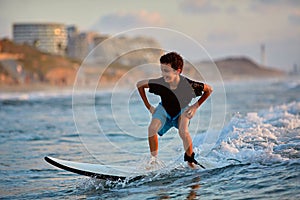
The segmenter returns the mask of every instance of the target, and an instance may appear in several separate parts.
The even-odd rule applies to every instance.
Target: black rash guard
[[[180,110],[188,106],[192,99],[203,94],[204,85],[203,83],[194,81],[187,78],[181,75],[180,76],[180,80],[178,85],[176,89],[172,90],[169,85],[169,84],[164,81],[163,77],[162,77],[155,79],[150,79],[148,84],[149,86],[149,92],[160,96],[161,100],[161,102],[166,111],[172,118],[179,114]]]

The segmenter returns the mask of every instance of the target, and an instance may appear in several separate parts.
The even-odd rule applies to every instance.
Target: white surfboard
[[[133,167],[123,166],[114,166],[98,164],[83,163],[64,160],[59,159],[48,156],[44,158],[47,162],[61,169],[62,169],[75,173],[82,175],[93,177],[101,179],[116,181],[117,180],[123,180],[127,178],[130,180],[135,180],[140,179],[146,176],[146,172],[141,170],[139,170]]]
[[[88,176],[100,179],[109,180],[115,181],[128,179],[128,181],[133,181],[141,179],[156,172],[160,171],[162,166],[148,169],[143,167],[119,166],[108,165],[96,164],[76,162],[59,159],[48,156],[43,159],[52,165],[64,170],[81,175]],[[203,164],[209,168],[214,168],[211,163],[206,162]]]

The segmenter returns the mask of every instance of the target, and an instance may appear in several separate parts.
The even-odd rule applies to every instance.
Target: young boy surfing
[[[190,120],[194,115],[196,111],[201,105],[210,95],[212,93],[212,89],[209,85],[191,80],[181,75],[183,68],[183,58],[175,52],[171,52],[164,55],[160,58],[162,77],[155,79],[142,80],[137,83],[137,87],[140,95],[146,107],[152,115],[152,119],[148,129],[148,140],[152,159],[155,160],[158,154],[158,135],[163,136],[170,128],[175,127],[177,128],[185,150],[184,161],[187,161],[189,166],[194,169],[196,163],[198,164],[194,157],[193,146],[191,137],[188,128]],[[155,109],[149,102],[144,89],[149,88],[149,92],[161,97],[161,101]],[[201,96],[195,104],[189,105],[192,99],[198,96]]]

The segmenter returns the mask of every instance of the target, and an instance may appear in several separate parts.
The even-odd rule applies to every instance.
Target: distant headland
[[[17,44],[7,39],[2,39],[0,42],[0,89],[8,87],[21,88],[25,86],[36,88],[39,85],[59,87],[66,86],[64,87],[72,86],[75,80],[77,71],[83,62],[59,55],[54,55],[40,51],[34,47],[26,44]],[[198,69],[202,70],[206,70],[215,65],[224,81],[237,80],[242,80],[258,78],[272,78],[285,76],[284,72],[279,70],[264,66],[259,65],[249,58],[243,56],[241,57],[230,57],[216,60],[212,62],[203,61],[196,64]],[[102,70],[103,71],[101,79],[105,84],[109,85],[109,83],[117,80],[123,75],[135,66],[137,65],[134,55],[129,55],[125,63],[116,61],[112,63],[109,69],[101,67],[101,64],[95,63],[86,68],[86,79],[83,84],[87,84],[86,81],[99,81],[98,77],[92,77],[96,71]],[[194,67],[187,62],[184,73],[191,76],[195,71]],[[146,54],[157,55],[157,62],[159,59],[159,55],[163,52],[154,52],[152,50]],[[148,72],[139,72],[137,76],[141,73],[150,73]],[[215,75],[211,73],[212,80]],[[138,55],[140,60],[140,52]],[[91,78],[87,77],[91,75]]]

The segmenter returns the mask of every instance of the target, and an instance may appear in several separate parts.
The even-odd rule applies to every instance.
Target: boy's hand
[[[155,107],[151,106],[150,105],[149,112],[152,114],[154,114],[155,110]]]
[[[197,108],[194,106],[190,106],[185,112],[185,116],[189,119],[190,119],[195,115]]]

